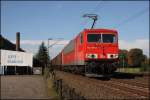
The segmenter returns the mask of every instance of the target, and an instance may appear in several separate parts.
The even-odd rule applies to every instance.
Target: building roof
[[[14,44],[5,38],[0,34],[0,49],[9,50],[16,51],[16,44]],[[25,52],[23,49],[19,48],[19,51]]]

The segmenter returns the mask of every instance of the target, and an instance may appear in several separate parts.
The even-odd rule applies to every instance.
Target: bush
[[[142,64],[142,67],[140,68],[141,72],[149,72],[150,70],[150,66],[147,64]]]
[[[46,78],[46,80],[49,76],[49,69],[48,68],[44,68],[44,78]]]

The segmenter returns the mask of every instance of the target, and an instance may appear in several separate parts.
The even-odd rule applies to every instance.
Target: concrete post
[[[6,76],[7,74],[7,65],[6,67]]]
[[[16,74],[16,65],[15,67],[15,76]]]

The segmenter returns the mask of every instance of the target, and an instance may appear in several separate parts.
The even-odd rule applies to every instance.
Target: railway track
[[[119,82],[113,81],[109,82],[105,82],[101,83],[103,82],[99,82],[96,80],[94,81],[93,79],[92,81],[101,85],[98,86],[103,85],[103,87],[107,88],[106,87],[108,88],[109,86],[109,89],[113,89],[115,93],[116,91],[118,93],[119,91],[119,94],[123,94],[127,96],[128,97],[130,97],[131,93],[132,94],[131,98],[133,96],[137,97],[136,96],[141,98],[145,98],[149,96],[148,90],[146,89],[136,87],[138,86],[133,86]]]
[[[112,80],[123,83],[132,85],[133,86],[140,88],[144,88],[148,90],[149,88],[149,83],[146,79],[146,82],[144,79],[144,81],[133,79],[127,79],[129,80],[125,79],[112,79]]]
[[[122,82],[114,81],[112,81],[111,86],[115,87],[123,91],[130,92],[132,94],[138,95],[144,97],[148,97],[149,95],[149,89],[148,88],[144,88],[132,85],[127,84]],[[108,86],[110,84],[109,82]]]
[[[129,93],[133,95],[133,94],[141,97],[148,97],[149,95],[149,88],[138,87],[138,86],[131,84],[127,83],[129,84],[116,80],[118,79],[114,80],[112,80],[105,82],[107,81],[101,82],[101,80],[92,80],[94,79],[90,80],[96,83],[104,84],[105,85],[110,86],[110,88],[115,88],[119,90],[121,91],[119,92],[124,92],[122,91]]]
[[[148,78],[150,77],[144,77],[140,78],[142,77],[137,77],[136,80],[140,82],[142,82],[148,83],[150,79]],[[146,81],[147,81],[148,82],[146,82]]]
[[[99,99],[99,98],[104,99],[108,98],[110,99],[114,98],[118,99],[122,98],[127,99],[145,99],[149,98],[149,89],[147,87],[149,86],[143,87],[144,86],[134,85],[137,83],[125,81],[121,81],[120,79],[114,79],[107,81],[100,80],[92,78],[85,77],[80,75],[71,74],[69,73],[57,71],[57,76],[63,79],[66,83],[70,84],[70,86],[74,87],[76,90],[81,92],[85,97],[89,99],[90,98],[95,97]],[[86,93],[86,91],[90,91],[90,93]],[[107,96],[109,97],[106,97]]]

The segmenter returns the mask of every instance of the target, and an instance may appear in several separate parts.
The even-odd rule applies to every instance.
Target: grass
[[[59,99],[59,96],[53,86],[53,80],[50,76],[49,78],[49,73],[48,68],[45,68],[44,71],[44,77],[46,81],[47,88],[48,94],[48,96],[54,98],[55,99]]]
[[[56,91],[53,86],[53,82],[51,78],[49,78],[45,81],[47,81],[48,95],[48,96],[52,97],[56,99],[60,98],[59,97]]]
[[[140,68],[119,68],[118,67],[117,72],[119,72],[132,73],[140,73],[140,71],[141,73]]]

